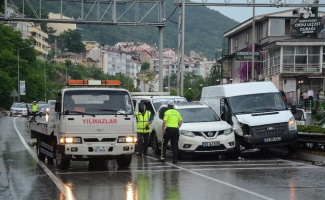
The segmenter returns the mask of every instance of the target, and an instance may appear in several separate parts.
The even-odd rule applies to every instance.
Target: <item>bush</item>
[[[297,125],[298,132],[302,132],[315,133],[325,133],[325,128],[324,128],[320,126],[309,126],[301,125]]]
[[[313,115],[314,119],[314,120],[319,121],[325,117],[324,113],[322,112],[318,112],[317,114]]]

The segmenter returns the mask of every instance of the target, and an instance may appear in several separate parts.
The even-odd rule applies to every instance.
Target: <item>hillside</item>
[[[223,34],[224,33],[238,24],[239,23],[223,15],[217,11],[205,7],[197,6],[187,6],[185,9],[185,53],[187,54],[192,50],[211,59],[215,58],[215,48],[222,48]],[[95,40],[102,44],[114,45],[118,42],[124,41],[131,42],[144,42],[158,45],[159,41],[159,30],[155,27],[147,27],[96,25],[78,25],[78,28],[82,29],[83,40]],[[173,4],[174,0],[165,0],[165,16],[168,20],[164,29],[164,47],[169,47],[177,50],[178,38],[178,9],[175,10],[176,6]],[[66,15],[75,19],[80,15],[80,3],[77,4],[73,2],[64,1],[63,12]],[[46,1],[42,6],[42,13],[53,12],[60,13],[60,2],[56,1]],[[153,21],[157,21],[157,13],[153,12],[149,15],[147,17]],[[134,13],[130,12],[122,16],[126,19],[134,19]],[[142,7],[139,10],[143,12],[139,16],[143,16],[144,12],[149,10],[150,5]],[[85,13],[90,10],[92,5],[85,4]],[[31,0],[32,4],[37,8],[39,2],[36,0]],[[96,19],[95,13],[91,13],[87,19]],[[118,17],[124,10],[117,7]],[[104,13],[105,6],[100,7],[102,13]],[[106,20],[111,16],[108,13]]]
[[[186,7],[185,14],[185,53],[188,54],[192,50],[196,51],[196,52],[214,59],[214,48],[222,48],[223,33],[227,31],[239,23],[223,15],[217,11],[204,7]],[[159,38],[158,28],[152,27],[133,27],[111,26],[107,26],[85,25],[79,27],[83,29],[83,35],[85,40],[96,40],[101,43],[111,45],[121,41],[156,43],[158,46]],[[178,39],[178,23],[178,9],[174,12],[176,6],[172,4],[173,0],[167,0],[165,3],[165,8],[166,18],[173,14],[167,22],[167,26],[164,30],[164,47],[169,47],[177,49]]]

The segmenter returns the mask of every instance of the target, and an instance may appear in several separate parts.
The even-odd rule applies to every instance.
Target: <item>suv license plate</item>
[[[268,138],[264,138],[264,142],[272,142],[281,141],[281,137],[272,137]]]
[[[220,141],[215,141],[213,142],[202,142],[202,146],[204,147],[215,146],[220,146]]]

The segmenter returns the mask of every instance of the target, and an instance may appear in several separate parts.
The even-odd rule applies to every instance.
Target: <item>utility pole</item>
[[[252,64],[251,79],[254,80],[255,78],[255,0],[253,0],[253,10],[252,25]]]

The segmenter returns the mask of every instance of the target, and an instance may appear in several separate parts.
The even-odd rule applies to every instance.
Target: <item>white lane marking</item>
[[[227,161],[221,160],[205,161],[199,161],[199,163],[196,160],[195,162],[191,161],[180,162],[180,163],[185,164],[192,164],[190,163],[197,164],[212,163],[275,163],[280,161],[281,160],[281,162],[285,161],[287,160],[278,159],[274,160],[246,160],[240,161],[242,160],[234,161]]]
[[[28,150],[31,155],[35,160],[43,169],[46,173],[52,180],[55,184],[60,190],[63,194],[68,200],[74,200],[75,198],[72,193],[71,189],[67,186],[54,175],[46,166],[43,162],[39,161],[37,156],[33,151],[27,144],[17,128],[16,121],[19,118],[15,118],[14,121],[14,127],[17,134],[21,140],[26,149]]]
[[[250,164],[243,163],[239,164],[223,164],[217,165],[219,164],[205,165],[186,165],[186,167],[216,167],[221,167],[238,166],[303,166],[306,164],[298,163],[285,163],[287,164],[281,163],[277,164],[275,163],[271,164],[273,163],[267,164]],[[179,162],[179,164],[184,164],[181,162]]]
[[[236,189],[252,195],[259,197],[263,199],[271,200],[275,200],[273,198],[262,195],[254,192],[237,186],[226,182],[215,178],[210,177],[206,175],[201,174],[197,172],[190,170],[187,169],[171,163],[167,162],[165,162],[165,164],[170,165],[179,169],[183,169],[182,170],[202,177],[219,183]],[[159,160],[153,157],[147,156],[149,158],[155,160]]]
[[[205,171],[209,170],[213,171],[230,170],[250,170],[252,169],[257,170],[274,169],[291,169],[293,168],[289,166],[287,167],[267,167],[261,168],[255,167],[247,168],[243,167],[227,168],[207,168],[201,169],[203,168],[197,169],[199,168],[193,168],[189,170],[200,171]],[[299,168],[305,169],[318,168],[315,166],[303,166],[299,167],[294,167],[297,169],[301,169]]]
[[[105,173],[103,174],[112,173],[122,173],[139,172],[175,172],[179,171],[179,172],[183,170],[181,169],[174,169],[160,170],[156,170],[145,169],[141,170],[126,170],[110,171],[101,171],[85,172],[87,171],[81,172],[60,172],[56,174],[62,175],[66,175],[81,174],[96,174]]]

